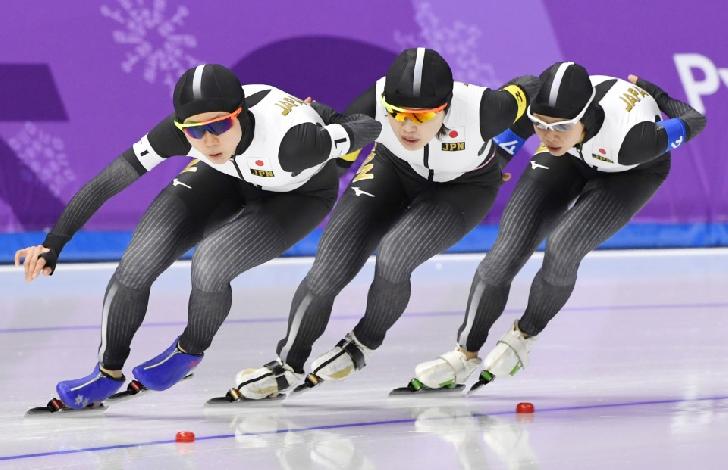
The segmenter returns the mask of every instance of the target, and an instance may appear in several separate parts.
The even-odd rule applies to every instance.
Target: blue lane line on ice
[[[691,399],[677,399],[649,400],[615,403],[608,403],[536,409],[539,414],[551,412],[576,411],[610,408],[686,403],[728,400],[728,395],[723,396],[703,397]],[[282,428],[270,431],[245,433],[240,434],[247,436],[261,436],[288,433],[295,433],[322,430],[329,430],[392,425],[405,424],[412,424],[416,422],[417,418],[398,419],[345,423],[294,428]],[[155,440],[132,443],[45,452],[0,456],[0,461],[19,460],[24,459],[91,452],[98,452],[116,449],[121,449],[159,445],[172,444],[177,442],[172,439],[166,440]],[[235,434],[217,434],[197,437],[195,441],[227,439],[235,438]],[[470,413],[474,417],[482,417],[517,414],[513,409],[488,413]],[[448,416],[439,418],[429,418],[428,420],[450,419]]]
[[[561,310],[574,312],[583,311],[604,311],[635,310],[678,309],[698,308],[702,309],[719,308],[728,308],[728,302],[718,302],[716,303],[672,304],[636,305],[594,306],[574,307],[568,307]],[[0,334],[25,333],[35,332],[58,331],[99,330],[101,325],[94,325],[53,326],[45,327],[11,328],[0,329]],[[289,317],[276,316],[274,317],[266,317],[225,320],[225,324],[253,324],[287,322]],[[461,311],[446,311],[442,312],[406,312],[402,318],[461,316],[465,313]],[[187,322],[176,321],[172,322],[151,322],[142,324],[142,328],[185,326]],[[344,314],[330,317],[332,321],[343,320],[359,320],[362,315]],[[509,314],[522,312],[524,308],[510,308],[503,312]]]

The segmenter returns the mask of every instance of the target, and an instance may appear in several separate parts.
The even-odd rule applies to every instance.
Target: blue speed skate
[[[52,398],[46,406],[33,408],[25,414],[29,415],[71,411],[76,410],[95,410],[104,408],[102,402],[119,390],[125,380],[123,376],[117,379],[100,370],[100,365],[97,364],[92,373],[80,379],[62,381],[57,384],[56,388],[59,398]]]
[[[159,355],[135,367],[132,372],[136,380],[145,388],[150,390],[161,391],[168,389],[181,380],[189,376],[191,372],[199,363],[203,359],[203,354],[195,355],[183,352],[178,345],[178,339],[175,339],[172,345]]]
[[[103,400],[116,401],[135,396],[141,392],[149,390],[162,391],[171,387],[180,380],[191,377],[191,372],[199,363],[204,356],[185,353],[178,346],[177,338],[170,347],[154,358],[141,364],[133,369],[135,380],[130,381],[126,390],[116,393],[125,381],[124,377],[116,379],[101,371],[98,364],[92,374],[80,379],[60,382],[57,386],[57,391],[61,399],[53,398],[46,406],[33,408],[25,414],[29,415],[53,413],[60,411],[89,410],[105,409]]]
[[[100,370],[100,365],[97,364],[92,373],[82,378],[73,380],[61,381],[55,387],[61,401],[68,407],[74,409],[82,409],[91,405],[101,402],[116,392],[123,384],[125,380],[123,376],[117,379]]]

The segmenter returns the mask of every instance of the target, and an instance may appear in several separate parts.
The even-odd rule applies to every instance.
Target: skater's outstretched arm
[[[166,158],[173,155],[186,155],[191,147],[182,134],[173,124],[174,117],[170,116],[163,120],[138,142],[115,158],[104,170],[86,184],[75,194],[62,213],[53,228],[47,235],[42,245],[27,247],[17,251],[15,255],[15,265],[19,266],[21,259],[24,263],[26,281],[32,281],[42,273],[47,276],[52,275],[59,255],[68,241],[106,201],[131,184]]]

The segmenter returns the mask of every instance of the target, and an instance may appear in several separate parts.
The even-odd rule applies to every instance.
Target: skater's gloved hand
[[[665,110],[663,109],[667,95],[660,87],[653,83],[641,78],[634,74],[628,74],[627,80],[631,83],[636,85],[644,90],[652,96],[655,100],[660,108],[661,111],[665,112]],[[669,115],[671,113],[665,113]]]
[[[41,245],[36,245],[18,250],[15,254],[15,266],[20,267],[20,260],[23,259],[24,272],[26,281],[30,282],[37,278],[41,273],[46,276],[50,276],[55,267],[57,257],[47,248]]]

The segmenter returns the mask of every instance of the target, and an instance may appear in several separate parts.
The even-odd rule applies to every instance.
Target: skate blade
[[[305,392],[314,388],[320,385],[325,381],[321,378],[313,374],[309,374],[305,379],[303,383],[294,388],[292,394],[299,394]]]
[[[148,390],[139,382],[133,379],[128,385],[127,389],[116,393],[110,396],[107,400],[111,402],[119,402],[134,397],[139,394]],[[137,384],[136,386],[133,384]]]
[[[106,411],[107,407],[101,402],[97,403],[94,403],[82,409],[76,409],[70,408],[64,405],[61,409],[53,409],[47,406],[34,407],[25,412],[25,417],[54,416],[66,415],[97,414]]]
[[[286,398],[286,394],[277,394],[279,395],[264,398],[262,399],[253,399],[242,397],[238,400],[234,400],[226,396],[215,397],[208,400],[205,404],[206,407],[218,407],[229,406],[233,407],[269,404],[273,402],[279,402]]]
[[[310,390],[315,387],[316,387],[316,385],[310,386],[312,385],[302,384],[294,388],[293,392],[291,393],[295,394],[299,394]]]
[[[426,387],[423,387],[416,391],[414,391],[407,386],[393,389],[389,394],[390,397],[397,396],[411,396],[434,395],[447,395],[460,392],[466,387],[462,383],[450,388],[444,388],[434,389]]]
[[[483,372],[480,377],[478,381],[473,384],[467,392],[466,394],[469,395],[473,394],[476,391],[495,380],[495,376],[489,373],[488,372],[488,377],[484,378],[482,376]]]
[[[144,387],[142,383],[134,379],[135,380],[130,381],[127,387],[127,389],[116,393],[110,396],[107,400],[117,403],[135,397],[141,393],[149,391],[149,388]],[[182,378],[180,382],[191,378],[195,374],[191,373]]]

